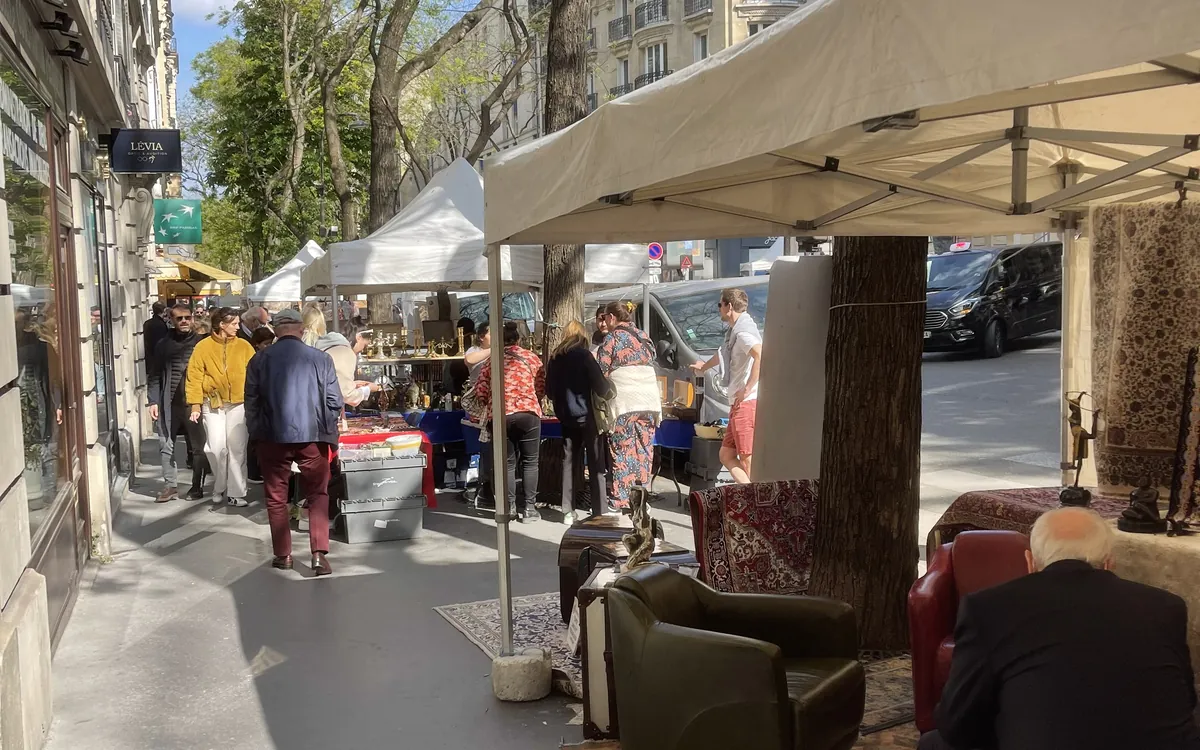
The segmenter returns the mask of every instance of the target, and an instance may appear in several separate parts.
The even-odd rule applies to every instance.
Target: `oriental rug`
[[[582,668],[580,659],[567,649],[567,626],[561,622],[558,592],[513,598],[513,632],[515,649],[538,648],[548,649],[552,654],[553,684],[556,691],[578,699],[582,699]],[[907,656],[894,656],[889,658],[867,658],[865,665],[867,675],[866,704],[861,733],[866,735],[913,721],[911,659]],[[499,600],[492,600],[435,607],[435,611],[492,659],[499,653],[500,617]]]
[[[1200,206],[1188,201],[1179,206],[1173,203],[1116,204],[1098,207],[1092,213],[1092,272],[1093,390],[1102,421],[1095,449],[1098,486],[1101,493],[1128,499],[1130,489],[1147,479],[1167,498],[1173,473],[1182,409],[1181,383],[1189,349],[1200,344]]]

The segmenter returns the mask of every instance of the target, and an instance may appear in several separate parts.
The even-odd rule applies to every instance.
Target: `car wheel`
[[[1004,353],[1005,345],[1005,332],[1004,325],[998,320],[993,320],[988,325],[984,334],[982,353],[985,358],[998,358]]]

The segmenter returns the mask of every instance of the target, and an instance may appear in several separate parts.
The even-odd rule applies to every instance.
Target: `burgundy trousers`
[[[264,493],[275,556],[291,555],[291,534],[288,503],[288,490],[292,461],[299,467],[301,487],[308,504],[310,545],[311,551],[327,553],[329,549],[329,501],[328,486],[331,472],[330,461],[332,447],[325,443],[277,443],[259,442],[257,448],[259,465],[262,473]]]

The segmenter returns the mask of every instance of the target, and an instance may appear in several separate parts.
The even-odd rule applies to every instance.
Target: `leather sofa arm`
[[[695,629],[657,622],[649,630],[637,675],[637,695],[647,702],[647,714],[638,722],[641,727],[653,726],[653,741],[637,744],[659,750],[677,750],[698,747],[790,748],[791,716],[780,649],[771,643],[735,635]],[[629,726],[623,701],[619,715],[622,726]],[[618,691],[624,686],[618,677]]]
[[[855,659],[858,653],[857,625],[853,608],[846,603],[822,597],[718,593],[705,589],[700,597],[706,612],[706,627],[723,632],[777,644],[786,658],[831,657]]]

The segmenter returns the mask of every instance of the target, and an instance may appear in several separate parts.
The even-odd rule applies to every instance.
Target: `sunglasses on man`
[[[177,315],[173,316],[173,320],[177,322],[187,320],[192,320],[193,316],[189,315]]]

